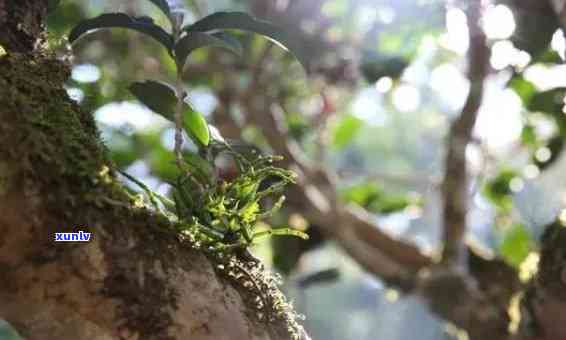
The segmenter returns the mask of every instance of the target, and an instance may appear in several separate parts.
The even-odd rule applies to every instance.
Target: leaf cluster
[[[137,81],[130,85],[129,90],[138,100],[154,112],[175,123],[179,134],[182,128],[198,148],[198,153],[182,152],[179,138],[175,139],[175,151],[180,174],[172,185],[172,200],[151,191],[141,182],[127,174],[122,173],[145,191],[152,205],[176,221],[179,231],[193,238],[195,243],[219,249],[245,248],[259,238],[271,235],[290,235],[306,238],[306,234],[287,228],[256,230],[258,220],[269,216],[282,206],[284,198],[280,193],[286,185],[294,181],[293,173],[271,165],[277,157],[254,154],[246,155],[236,152],[217,132],[214,127],[208,125],[204,117],[189,104],[182,82],[183,71],[192,52],[203,47],[219,47],[241,56],[243,48],[238,39],[226,30],[242,30],[264,35],[285,49],[291,50],[304,65],[306,59],[294,41],[281,29],[269,23],[239,12],[219,12],[205,17],[189,25],[184,25],[184,12],[171,10],[166,0],[150,0],[171,22],[171,31],[157,25],[152,18],[146,16],[134,17],[124,13],[106,13],[94,18],[85,20],[76,25],[68,35],[71,43],[100,29],[113,28],[123,28],[133,30],[151,37],[163,46],[174,61],[177,71],[177,82],[174,86],[164,82],[152,80]],[[227,153],[232,156],[238,168],[238,174],[235,180],[229,182],[219,179],[215,172],[214,159],[221,153]],[[276,195],[276,201],[267,209],[265,203]]]
[[[243,48],[238,38],[225,31],[230,30],[241,30],[263,35],[285,49],[291,50],[302,64],[306,65],[306,58],[294,40],[283,30],[267,22],[255,18],[246,13],[238,12],[218,12],[205,17],[190,25],[183,25],[184,11],[173,11],[165,0],[150,0],[169,19],[172,28],[171,33],[158,25],[148,16],[133,17],[124,13],[106,13],[93,18],[82,21],[73,28],[69,35],[69,41],[73,43],[86,36],[101,29],[114,28],[121,28],[133,30],[151,37],[163,46],[174,61],[177,68],[178,76],[182,73],[189,57],[195,50],[206,47],[212,47],[223,48],[241,57]],[[206,121],[203,116],[192,108],[186,99],[186,93],[167,83],[149,80],[135,83],[129,88],[135,97],[151,109],[172,121],[175,106],[177,101],[183,101],[183,114],[185,122],[184,129],[198,146],[207,146],[211,139]]]
[[[259,155],[255,153],[245,156],[235,152],[227,145],[218,145],[224,151],[232,154],[239,169],[239,174],[233,181],[215,180],[204,187],[199,187],[201,182],[190,176],[180,177],[174,187],[173,198],[175,203],[176,215],[179,220],[181,230],[191,233],[201,242],[223,248],[244,248],[253,243],[256,239],[272,235],[290,235],[308,239],[306,234],[299,231],[287,228],[256,230],[257,222],[270,216],[282,206],[285,198],[281,193],[287,185],[294,182],[295,176],[293,172],[273,166],[273,162],[281,157]],[[274,202],[268,209],[265,203],[271,198]],[[262,186],[263,182],[270,182],[268,187]]]
[[[280,209],[285,199],[282,193],[286,186],[295,181],[295,173],[272,165],[274,161],[280,160],[282,157],[261,155],[254,152],[246,155],[236,152],[227,144],[215,143],[215,154],[226,153],[232,155],[240,173],[234,180],[226,181],[221,179],[213,173],[214,169],[200,156],[188,153],[185,158],[186,165],[195,171],[178,177],[172,185],[172,200],[151,191],[142,183],[125,173],[122,174],[144,189],[154,207],[161,210],[164,206],[164,213],[176,221],[176,225],[179,232],[191,238],[195,245],[209,249],[226,250],[243,249],[254,243],[258,239],[273,235],[287,235],[307,239],[308,235],[300,231],[288,228],[281,228],[257,230],[258,222],[262,219],[269,217]]]

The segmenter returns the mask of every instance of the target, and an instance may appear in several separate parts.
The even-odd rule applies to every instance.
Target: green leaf
[[[308,240],[309,238],[308,234],[296,229],[288,228],[280,227],[282,228],[277,228],[264,230],[254,233],[252,238],[255,240],[256,239],[264,237],[273,236],[277,235],[278,236],[293,236],[298,237],[304,240]]]
[[[560,23],[557,16],[553,11],[551,6],[541,6],[535,11],[524,10],[521,5],[522,1],[509,1],[510,7],[513,11],[514,17],[516,24],[516,28],[511,37],[511,40],[516,48],[526,51],[534,60],[538,59],[539,55],[547,51],[553,36],[557,29],[560,29]]]
[[[214,177],[214,170],[211,164],[201,157],[193,153],[187,152],[183,154],[184,159],[187,163],[191,169],[192,173],[198,177],[199,181],[207,183],[211,183]]]
[[[362,183],[349,187],[341,191],[341,196],[344,201],[349,202],[355,203],[363,207],[367,207],[373,202],[382,198],[384,194],[383,189],[376,184],[372,182],[362,182]]]
[[[171,86],[163,82],[147,80],[142,82],[134,82],[129,89],[137,99],[153,111],[159,114],[172,122],[176,121],[174,115],[177,103],[177,98],[175,94],[175,89]],[[210,141],[210,136],[207,123],[203,116],[192,108],[187,102],[183,102],[183,114],[184,128],[188,135],[198,144],[206,147]]]
[[[505,234],[502,242],[500,246],[500,251],[504,259],[513,266],[518,267],[528,255],[531,249],[532,237],[528,230],[521,224],[514,224]]]
[[[174,88],[170,85],[164,82],[149,80],[141,82],[135,82],[130,85],[129,90],[136,98],[138,100],[154,112],[159,114],[168,120],[174,121],[174,115],[177,99]]]
[[[333,139],[332,143],[335,148],[341,149],[347,145],[352,140],[363,124],[361,120],[351,115],[347,115],[341,119],[333,129]]]
[[[210,140],[210,136],[207,123],[205,119],[202,115],[187,104],[187,107],[184,112],[184,127],[186,131],[193,140],[197,141],[201,145],[208,146]]]
[[[535,85],[531,82],[525,79],[521,75],[517,75],[512,77],[508,83],[508,87],[514,90],[516,94],[520,97],[522,102],[524,106],[528,106],[530,101],[532,97],[535,93],[536,89]]]
[[[286,50],[291,51],[306,70],[307,62],[307,55],[300,46],[298,40],[294,39],[283,29],[265,21],[257,19],[244,12],[217,12],[206,17],[183,29],[187,32],[195,31],[202,32],[206,32],[231,29],[248,31],[262,35],[268,38]]]
[[[550,152],[550,157],[544,160],[540,160],[534,157],[534,163],[538,166],[541,171],[548,167],[556,161],[559,157],[564,147],[565,137],[560,135],[556,135],[549,140],[546,146]]]
[[[411,203],[409,197],[399,195],[383,196],[382,198],[371,203],[368,208],[370,211],[382,214],[389,214],[397,212],[402,210],[408,207]]]
[[[78,39],[97,30],[107,28],[122,28],[131,29],[145,34],[150,36],[159,42],[169,50],[173,49],[173,37],[162,28],[154,24],[152,19],[148,17],[138,17],[134,18],[124,13],[107,13],[94,18],[82,21],[73,28],[69,35],[69,41],[72,43]]]
[[[554,115],[557,113],[562,115],[562,109],[564,105],[564,97],[566,93],[566,88],[561,87],[541,92],[534,94],[527,107],[528,111],[536,111],[540,112],[547,113]]]
[[[523,144],[530,147],[536,147],[538,144],[538,140],[534,126],[533,126],[529,124],[524,126],[521,133],[521,140],[522,144]]]
[[[483,195],[500,209],[507,210],[511,208],[511,196],[512,192],[510,186],[510,181],[518,176],[515,171],[511,170],[502,170],[496,177],[486,183],[483,189]]]
[[[372,212],[382,214],[391,214],[402,210],[412,204],[419,204],[419,202],[412,199],[407,195],[386,193],[380,186],[373,182],[362,182],[341,191],[341,197],[344,201],[354,203]]]
[[[558,52],[557,52],[552,49],[548,48],[547,50],[542,53],[537,57],[535,59],[531,60],[531,65],[536,63],[553,64],[560,64],[564,61],[563,60]]]
[[[239,41],[229,34],[220,32],[221,33],[211,34],[196,31],[187,33],[175,44],[175,54],[177,62],[180,68],[184,67],[186,60],[190,53],[197,49],[207,47],[217,47],[225,49],[239,56],[242,56],[243,49]]]
[[[170,8],[166,0],[148,0],[151,2],[161,10],[166,17],[171,18],[171,13]]]
[[[364,77],[369,83],[373,83],[383,77],[389,77],[393,79],[398,79],[409,64],[409,61],[405,58],[401,56],[379,54],[372,51],[364,52],[360,65],[360,69]]]

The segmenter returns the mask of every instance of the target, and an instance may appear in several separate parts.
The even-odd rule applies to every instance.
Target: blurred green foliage
[[[509,211],[512,207],[512,197],[511,182],[514,178],[518,178],[518,174],[512,170],[506,169],[501,171],[500,171],[498,175],[492,179],[487,181],[484,186],[483,191],[484,196],[492,202],[496,206],[503,211]]]
[[[4,320],[0,319],[0,340],[24,340],[17,332],[13,327]]]
[[[337,122],[333,130],[333,141],[332,143],[335,148],[339,149],[343,148],[350,143],[362,126],[364,121],[351,115],[344,115],[339,122]]]
[[[341,190],[341,197],[345,202],[354,203],[374,213],[387,214],[401,211],[410,205],[418,202],[406,195],[397,195],[386,192],[384,189],[375,183],[371,182],[365,182],[347,187]]]
[[[448,126],[462,105],[446,105],[444,100],[466,95],[466,91],[458,91],[466,81],[454,82],[465,77],[464,54],[446,45],[446,8],[446,1],[382,0],[297,0],[293,1],[241,0],[209,1],[182,1],[175,2],[187,13],[187,23],[194,22],[213,11],[241,10],[285,28],[309,69],[309,80],[291,55],[274,48],[264,60],[264,50],[271,43],[250,33],[230,31],[244,49],[242,59],[223,49],[192,49],[182,77],[185,90],[204,90],[215,101],[203,106],[199,95],[191,97],[191,105],[211,124],[229,132],[230,139],[239,139],[270,152],[268,139],[261,126],[254,125],[243,98],[252,91],[250,98],[260,95],[281,108],[285,118],[278,122],[303,149],[323,167],[340,173],[338,188],[342,202],[357,204],[376,214],[392,214],[409,219],[410,207],[421,203],[406,192],[414,190],[425,196],[427,209],[414,225],[425,226],[420,237],[439,228],[435,218],[439,211],[434,180],[443,174],[444,143]],[[493,68],[487,81],[485,102],[489,123],[495,124],[509,106],[489,107],[492,87],[502,87],[513,90],[520,100],[520,135],[512,149],[492,150],[478,130],[482,166],[476,168],[474,157],[470,157],[470,166],[477,170],[479,194],[490,203],[489,209],[473,200],[471,209],[493,220],[470,221],[472,232],[485,233],[483,241],[516,267],[529,251],[536,250],[536,225],[527,218],[524,206],[539,212],[539,202],[529,196],[525,205],[518,204],[524,193],[520,189],[540,185],[536,178],[526,178],[523,167],[534,164],[539,171],[546,171],[559,163],[566,136],[566,121],[564,113],[565,86],[542,87],[528,71],[538,67],[553,69],[564,64],[561,54],[549,44],[559,28],[556,17],[545,2],[537,2],[533,10],[527,10],[521,0],[502,0],[513,12],[516,28],[509,39],[489,39],[489,45],[510,41],[514,47],[529,53],[530,59],[526,65],[509,64],[502,69]],[[70,78],[67,87],[83,91],[80,104],[86,111],[95,112],[109,103],[142,102],[153,111],[160,113],[159,104],[141,100],[127,90],[130,84],[147,79],[163,82],[175,77],[178,62],[157,42],[138,33],[121,30],[92,33],[73,46],[75,64],[96,64],[101,75],[96,81],[85,82]],[[107,145],[117,166],[128,171],[146,167],[141,176],[170,195],[173,188],[162,183],[175,183],[177,172],[171,148],[172,124],[153,117],[144,128],[136,128],[132,122],[108,125],[99,122]],[[103,12],[125,11],[132,17],[148,15],[170,32],[166,11],[160,10],[160,0],[123,2],[61,0],[58,8],[50,10],[49,19],[49,43],[63,56],[67,51],[61,40],[73,25],[87,17],[94,17]],[[276,268],[291,276],[309,249],[301,239],[281,238],[272,242],[271,255]],[[218,157],[216,167],[218,178],[228,182],[233,181],[236,173],[234,162]],[[187,143],[182,156],[194,168],[200,168],[195,145]],[[284,227],[296,208],[278,212],[271,224]],[[321,88],[326,92],[332,111],[320,104]],[[334,339],[338,333],[334,328],[318,338]],[[228,119],[236,120],[237,130],[225,128]],[[256,76],[261,85],[254,89],[247,88]],[[412,100],[416,102],[414,109],[398,108]],[[311,237],[317,233],[317,226],[311,224],[307,230]],[[322,234],[316,240],[317,247],[325,241]],[[381,173],[394,175],[389,177],[379,180]],[[293,4],[283,11],[284,3]],[[129,113],[116,111],[119,117]],[[205,177],[210,169],[197,176]]]
[[[502,241],[499,250],[504,259],[510,264],[517,268],[526,258],[533,248],[533,239],[531,234],[523,224],[513,224],[504,233]]]

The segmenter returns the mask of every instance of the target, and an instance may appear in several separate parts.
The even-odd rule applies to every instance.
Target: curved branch
[[[468,68],[468,77],[470,81],[470,90],[464,106],[460,115],[452,124],[449,133],[447,144],[447,153],[445,161],[445,174],[442,189],[444,202],[443,211],[444,243],[443,262],[463,264],[463,255],[465,250],[464,241],[466,229],[466,215],[468,208],[468,172],[466,164],[466,148],[471,138],[472,131],[476,121],[483,97],[484,87],[484,81],[487,74],[490,51],[486,42],[486,37],[480,25],[480,20],[483,8],[482,0],[476,0],[469,3],[466,11],[468,19],[469,35]]]

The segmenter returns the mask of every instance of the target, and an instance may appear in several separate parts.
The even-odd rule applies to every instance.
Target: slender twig
[[[174,152],[177,165],[180,171],[183,171],[184,165],[182,152],[183,140],[182,132],[183,122],[183,109],[184,99],[186,94],[183,88],[183,82],[182,78],[184,61],[180,61],[176,60],[176,77],[175,88],[177,101],[174,114],[175,126],[175,139]],[[180,17],[176,17],[173,21],[172,33],[175,41],[179,39],[181,35],[181,31],[180,28],[182,20]]]
[[[183,171],[184,167],[183,157],[182,152],[183,138],[182,134],[183,120],[183,102],[185,93],[182,87],[182,69],[178,68],[177,72],[176,87],[177,102],[175,112],[175,144],[174,148],[176,163],[180,170]]]
[[[480,20],[484,5],[482,0],[469,1],[466,10],[469,30],[468,77],[470,81],[470,90],[464,106],[460,115],[451,125],[447,142],[447,152],[445,160],[445,174],[442,186],[442,192],[444,201],[443,212],[443,235],[444,239],[443,262],[453,264],[463,264],[465,257],[465,251],[464,238],[466,230],[466,215],[468,208],[468,171],[466,161],[466,149],[471,137],[483,96],[484,82],[488,69],[488,63],[490,52],[486,42],[486,37],[480,25]]]
[[[290,138],[287,129],[279,124],[281,112],[279,106],[267,100],[260,106],[254,101],[256,89],[264,86],[259,82],[265,78],[256,74],[253,78],[256,82],[251,82],[243,100],[250,121],[259,126],[276,154],[284,155],[287,162],[294,169],[300,169],[302,173],[298,181],[299,185],[292,188],[289,193],[294,202],[301,202],[303,212],[308,219],[319,226],[330,238],[335,238],[350,255],[359,262],[369,271],[381,277],[385,277],[390,282],[406,282],[408,276],[431,263],[431,260],[421,253],[417,247],[389,236],[378,228],[369,216],[341,205],[338,199],[335,188],[331,180],[333,176],[329,171],[318,168],[307,160],[296,143]],[[348,226],[349,232],[341,232],[341,226]],[[264,52],[261,59],[265,62],[268,54]],[[260,68],[256,67],[254,72],[260,72]]]

